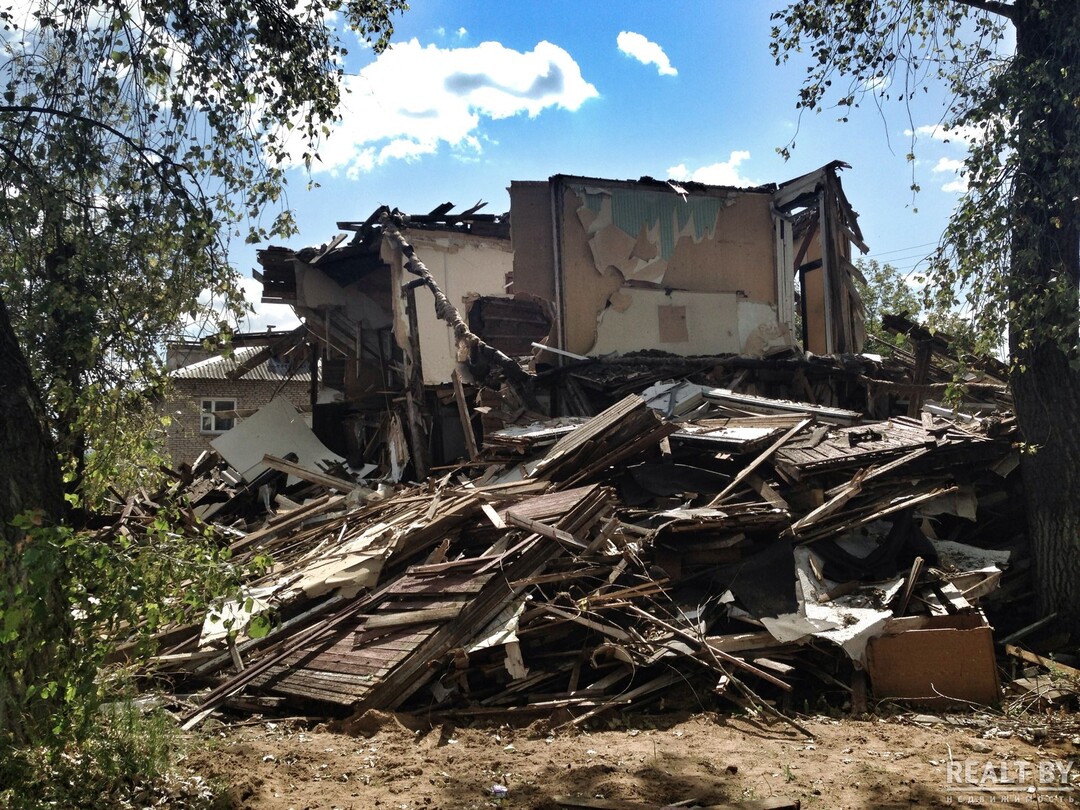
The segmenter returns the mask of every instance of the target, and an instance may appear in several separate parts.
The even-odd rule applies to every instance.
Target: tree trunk
[[[1017,0],[1016,11],[1017,51],[1009,80],[1016,99],[1017,125],[1016,170],[1010,216],[1011,246],[1009,293],[1013,307],[1010,323],[1010,346],[1014,366],[1011,382],[1024,449],[1021,466],[1026,499],[1030,547],[1033,557],[1037,607],[1041,615],[1058,612],[1058,625],[1080,639],[1080,433],[1075,423],[1080,411],[1080,357],[1078,339],[1080,261],[1080,209],[1075,199],[1080,183],[1080,148],[1077,144],[1076,69],[1080,62],[1080,5],[1073,0]]]
[[[24,356],[13,331],[6,305],[0,300],[0,412],[3,416],[0,438],[0,608],[2,612],[0,643],[0,745],[6,741],[23,742],[42,739],[49,731],[64,697],[61,687],[54,696],[28,699],[27,688],[32,685],[37,689],[52,676],[60,677],[56,667],[61,646],[70,638],[70,616],[64,597],[65,572],[59,550],[31,537],[12,524],[17,517],[35,512],[35,523],[45,528],[56,524],[62,515],[63,497],[58,465],[45,424],[39,397]],[[7,637],[13,627],[14,637]]]

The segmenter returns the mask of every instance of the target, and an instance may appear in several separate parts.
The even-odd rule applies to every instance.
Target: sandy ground
[[[603,723],[604,730],[551,730],[551,720],[516,728],[494,725],[423,727],[409,717],[370,713],[348,727],[348,734],[281,721],[257,721],[238,726],[216,725],[194,737],[181,767],[226,785],[233,807],[255,810],[375,808],[557,808],[556,795],[657,804],[684,802],[706,805],[789,797],[801,801],[802,808],[906,808],[962,805],[1080,806],[1080,737],[1071,721],[1041,725],[990,714],[942,715],[907,714],[858,720],[817,716],[800,719],[812,740],[786,726],[715,714],[641,716]],[[1069,775],[1067,788],[1058,780],[1063,770]]]

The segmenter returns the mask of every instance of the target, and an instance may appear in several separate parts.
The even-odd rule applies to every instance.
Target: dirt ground
[[[472,724],[467,727],[425,727],[409,717],[371,712],[350,725],[348,734],[282,721],[250,721],[245,725],[216,725],[197,736],[181,767],[227,786],[233,807],[255,810],[498,808],[559,808],[555,796],[626,801],[657,805],[685,802],[684,806],[747,802],[784,797],[800,800],[802,808],[914,808],[967,804],[1075,806],[1080,804],[1080,739],[1073,724],[1038,725],[991,714],[933,715],[906,714],[857,720],[815,716],[799,720],[814,737],[809,739],[788,726],[717,714],[646,715],[602,723],[604,730],[551,730],[551,719],[524,727]]]

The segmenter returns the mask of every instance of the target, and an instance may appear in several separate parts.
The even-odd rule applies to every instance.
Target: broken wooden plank
[[[558,541],[577,549],[585,549],[587,546],[568,532],[556,528],[540,521],[520,516],[515,511],[506,511],[506,519],[512,525]]]
[[[459,371],[455,368],[452,372],[452,379],[455,398],[470,461],[476,461],[479,457],[479,452],[474,431],[472,425],[472,421]]]
[[[621,641],[632,641],[633,637],[628,633],[620,628],[590,619],[577,613],[573,613],[561,609],[549,604],[542,604],[537,606],[541,610],[574,622]]]
[[[1012,644],[1005,644],[1005,650],[1008,655],[1045,667],[1053,673],[1057,673],[1075,680],[1080,684],[1080,669],[1063,664],[1051,658],[1034,653]]]
[[[268,467],[288,474],[296,478],[344,493],[350,492],[358,487],[356,482],[340,478],[318,471],[311,470],[297,463],[265,453],[261,462]]]
[[[430,609],[413,610],[402,613],[375,614],[367,616],[359,628],[364,631],[379,629],[385,629],[418,624],[436,623],[455,618],[461,613],[465,606],[464,602],[455,606]]]
[[[707,506],[712,507],[718,506],[763,463],[797,433],[813,422],[813,418],[805,418],[787,431],[760,454],[747,466],[742,469],[723,491],[718,494]]]
[[[781,414],[785,413],[808,414],[823,422],[840,425],[853,425],[861,420],[862,415],[856,411],[820,406],[798,401],[773,399],[747,394],[737,393],[727,389],[714,388],[704,390],[703,394],[706,400],[729,405],[748,411],[769,414]]]

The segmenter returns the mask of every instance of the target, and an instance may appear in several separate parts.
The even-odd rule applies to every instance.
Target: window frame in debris
[[[199,425],[201,434],[217,434],[225,432],[235,427],[235,416],[218,416],[222,412],[236,412],[237,402],[235,398],[225,399],[207,398],[200,400],[200,420]]]

